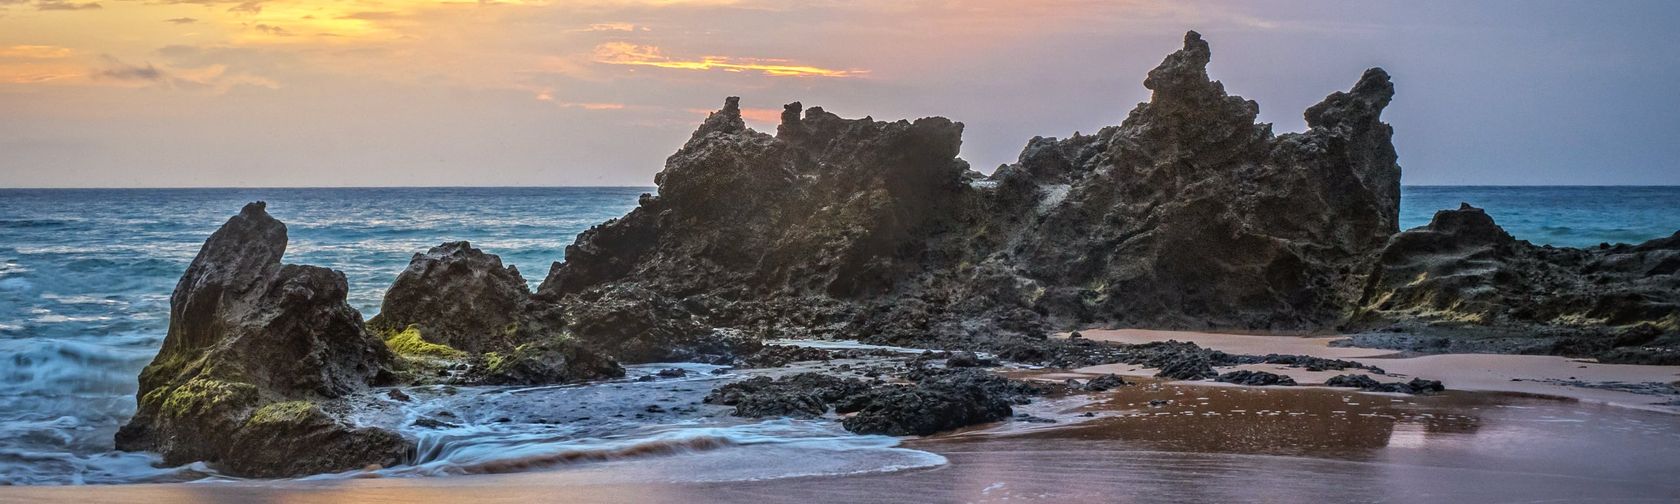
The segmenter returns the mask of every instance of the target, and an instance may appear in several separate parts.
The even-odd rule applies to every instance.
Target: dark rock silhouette
[[[820,108],[788,104],[775,137],[746,128],[734,97],[710,116],[656,178],[658,195],[645,195],[636,210],[581,234],[539,288],[539,298],[567,306],[571,323],[578,324],[577,309],[625,288],[642,289],[642,299],[681,299],[675,318],[703,326],[736,328],[760,337],[845,335],[886,343],[996,348],[1016,339],[1040,340],[1051,326],[1109,324],[1270,329],[1312,329],[1334,325],[1359,296],[1365,262],[1397,229],[1399,167],[1380,113],[1394,93],[1386,73],[1373,68],[1348,92],[1337,92],[1309,110],[1306,133],[1274,136],[1267,124],[1256,124],[1257,104],[1225,93],[1223,85],[1207,78],[1208,46],[1195,32],[1144,81],[1155,95],[1117,126],[1063,140],[1034,138],[1019,159],[985,178],[957,157],[963,125],[939,117],[897,122],[843,119]]]
[[[290,476],[402,463],[412,457],[413,445],[395,433],[379,429],[354,427],[324,414],[317,403],[340,397],[388,376],[392,354],[363,327],[361,315],[346,303],[347,285],[342,273],[322,268],[281,263],[287,239],[285,226],[267,214],[263,202],[251,203],[209,237],[172,294],[170,327],[158,356],[141,372],[137,414],[117,433],[118,449],[158,451],[169,465],[205,461],[221,465],[232,474],[256,476]]]

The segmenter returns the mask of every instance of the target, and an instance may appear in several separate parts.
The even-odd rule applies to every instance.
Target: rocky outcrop
[[[385,294],[381,313],[368,323],[400,357],[407,376],[420,383],[435,382],[440,374],[450,383],[545,385],[622,377],[625,371],[615,360],[567,333],[563,307],[534,302],[526,281],[513,266],[503,266],[500,258],[463,242],[448,242],[416,255]],[[449,373],[446,370],[468,364],[469,373]]]
[[[487,358],[480,382],[487,384],[520,385],[540,385],[570,383],[624,377],[625,371],[616,360],[567,338],[551,338],[520,345],[506,354],[493,354]]]
[[[157,451],[172,465],[204,460],[239,475],[288,476],[397,464],[412,457],[413,445],[391,431],[353,426],[323,413],[318,405],[389,378],[390,351],[364,328],[360,314],[346,303],[347,286],[344,274],[323,268],[280,263],[287,244],[286,226],[266,214],[263,202],[249,204],[211,236],[180,280],[172,296],[169,330],[157,357],[141,372],[137,413],[117,434],[118,449]]]
[[[424,341],[443,345],[469,353],[506,352],[546,331],[539,317],[531,317],[529,286],[515,267],[503,265],[499,257],[472,247],[467,241],[440,244],[424,253],[415,254],[409,264],[385,293],[380,313],[368,322],[378,331],[394,333],[414,326]]]
[[[928,371],[918,376],[911,376],[914,385],[891,385],[877,388],[850,398],[836,410],[842,413],[853,413],[842,421],[843,428],[858,434],[912,435],[926,435],[962,427],[1001,420],[1014,414],[1011,405],[1028,403],[1030,396],[1040,393],[1033,385],[1008,379],[979,369],[961,368]]]
[[[1034,138],[1018,161],[984,177],[957,157],[963,124],[937,117],[895,122],[841,118],[818,107],[788,104],[774,136],[745,127],[736,97],[710,116],[657,175],[658,194],[644,196],[636,210],[582,233],[540,286],[538,297],[580,313],[621,289],[637,289],[637,299],[679,308],[655,319],[737,329],[756,337],[845,335],[875,342],[991,349],[1041,339],[1052,326],[1114,324],[1183,327],[1310,329],[1334,325],[1359,295],[1364,263],[1397,228],[1399,166],[1381,112],[1394,94],[1386,72],[1367,70],[1351,90],[1333,94],[1307,111],[1308,131],[1277,136],[1255,120],[1258,108],[1207,77],[1210,48],[1195,32],[1144,81],[1154,96],[1133,110],[1121,125],[1063,140]],[[633,334],[607,336],[637,345]]]
[[[1680,311],[1680,234],[1636,245],[1606,245],[1588,249],[1540,247],[1511,237],[1484,211],[1464,203],[1459,209],[1438,211],[1429,225],[1394,235],[1373,267],[1355,318],[1363,326],[1436,334],[1466,333],[1456,338],[1377,333],[1355,338],[1358,343],[1428,351],[1509,351],[1589,356],[1617,362],[1680,363]]]

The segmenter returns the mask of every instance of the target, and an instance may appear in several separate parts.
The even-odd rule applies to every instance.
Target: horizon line
[[[0,187],[0,191],[88,190],[329,190],[352,189],[563,189],[580,188],[603,189],[658,189],[657,185],[467,185],[359,186],[347,185],[343,186],[45,186],[23,187]],[[1557,188],[1580,187],[1609,188],[1675,188],[1680,186],[1674,183],[1653,184],[1402,184],[1401,187],[1507,188]]]

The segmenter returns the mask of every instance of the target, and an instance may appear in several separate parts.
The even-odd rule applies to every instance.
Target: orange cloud
[[[647,27],[639,27],[633,23],[613,22],[608,23],[598,23],[592,24],[584,31],[605,32],[609,32],[613,31],[626,32],[637,31],[638,29],[642,31],[650,31]]]
[[[74,52],[70,48],[41,45],[13,45],[11,46],[0,47],[0,58],[39,59],[52,59],[68,57]]]
[[[675,59],[662,55],[658,47],[619,42],[608,42],[595,47],[595,62],[616,65],[635,65],[688,70],[719,70],[733,72],[755,71],[770,76],[821,77],[850,77],[865,74],[868,70],[841,70],[794,64],[784,59],[739,58],[720,56],[705,56],[698,60],[687,60]]]

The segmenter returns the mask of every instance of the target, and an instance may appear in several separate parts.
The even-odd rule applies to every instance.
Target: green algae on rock
[[[393,432],[355,427],[322,412],[311,402],[333,400],[389,378],[392,353],[364,327],[360,314],[346,303],[348,288],[342,273],[321,268],[280,263],[287,243],[285,225],[269,216],[262,201],[248,205],[210,236],[172,294],[169,330],[157,357],[141,374],[137,413],[116,435],[118,449],[158,451],[170,465],[205,461],[236,475],[293,476],[401,463],[412,458],[413,444]],[[279,435],[275,432],[304,433],[308,436]]]

